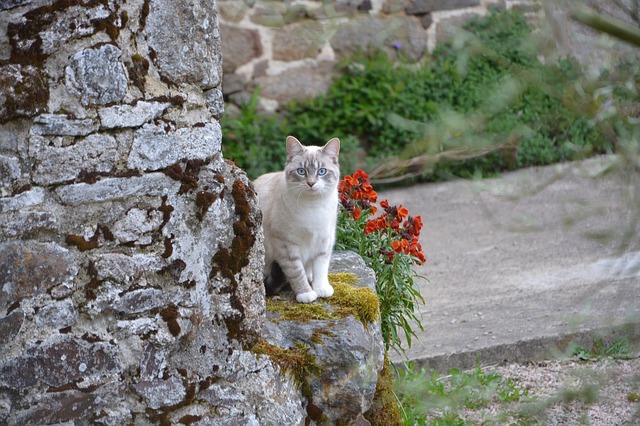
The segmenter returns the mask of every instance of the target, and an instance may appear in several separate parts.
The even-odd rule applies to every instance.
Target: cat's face
[[[333,138],[322,147],[302,145],[295,137],[289,136],[286,141],[287,149],[287,163],[284,170],[288,187],[299,195],[320,196],[326,196],[336,190],[340,177],[338,157],[339,153],[340,143],[337,138]]]

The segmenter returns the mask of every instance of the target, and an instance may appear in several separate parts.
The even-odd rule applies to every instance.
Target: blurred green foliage
[[[558,99],[549,95],[548,88],[569,81],[579,69],[567,60],[555,65],[543,65],[537,58],[536,49],[531,40],[531,29],[522,15],[514,12],[494,12],[488,16],[472,19],[464,28],[484,46],[483,51],[470,54],[455,41],[437,46],[428,61],[419,66],[390,62],[384,53],[361,55],[339,63],[344,74],[335,79],[327,93],[317,98],[290,103],[277,116],[258,113],[256,96],[234,117],[222,118],[224,156],[232,159],[253,178],[267,171],[281,170],[285,161],[284,140],[291,133],[307,144],[323,144],[332,137],[339,137],[342,143],[341,160],[344,175],[359,167],[371,172],[379,164],[398,155],[410,156],[417,150],[437,154],[453,148],[467,147],[485,149],[484,155],[464,157],[442,158],[421,177],[434,180],[455,176],[491,175],[507,169],[560,162],[610,150],[599,130],[586,118],[568,108]],[[390,114],[418,123],[438,123],[449,113],[464,115],[482,114],[482,125],[473,125],[445,137],[438,133],[437,148],[419,143],[424,135],[390,120]],[[544,85],[513,83],[512,65],[523,67],[544,81]],[[517,136],[509,146],[510,150],[491,148],[496,144],[513,136],[515,130]],[[504,93],[514,93],[504,101]]]
[[[403,424],[408,425],[433,426],[470,426],[476,423],[465,420],[462,414],[466,409],[475,410],[483,408],[491,404],[497,404],[504,405],[522,400],[528,395],[528,391],[511,378],[506,378],[493,371],[486,370],[479,366],[470,371],[462,371],[458,369],[451,369],[447,375],[442,375],[432,370],[417,369],[413,363],[406,363],[404,369],[398,369],[395,385],[396,392],[403,408]],[[507,422],[503,419],[487,419],[487,424],[513,424],[521,425],[528,424],[528,419],[523,416],[513,423]]]

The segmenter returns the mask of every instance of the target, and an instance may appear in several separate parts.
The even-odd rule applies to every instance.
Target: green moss
[[[319,375],[320,369],[317,363],[315,356],[311,354],[308,346],[302,343],[298,342],[291,348],[283,348],[273,345],[262,339],[253,347],[252,351],[257,354],[266,355],[270,357],[272,361],[280,367],[282,373],[291,374],[295,381],[300,385],[307,383],[307,378],[313,375]]]
[[[141,12],[140,21],[140,27],[141,31],[145,29],[146,24],[146,20],[150,11],[150,0],[144,0]]]
[[[309,340],[312,343],[320,345],[320,344],[324,344],[323,336],[330,337],[336,336],[335,335],[335,333],[323,328],[318,328],[313,330],[313,332]]]
[[[370,323],[379,320],[380,311],[378,297],[371,289],[352,286],[359,278],[351,273],[329,274],[329,280],[334,288],[334,295],[327,299],[322,299],[314,303],[303,304],[290,301],[267,299],[266,308],[268,312],[277,313],[278,317],[270,320],[276,322],[284,320],[288,321],[305,322],[313,320],[335,320],[351,316],[361,321],[365,327]],[[309,346],[299,342],[292,348],[287,349],[274,346],[261,339],[253,349],[255,353],[268,355],[283,371],[291,374],[300,386],[303,395],[307,400],[307,421],[311,420],[320,425],[328,419],[321,408],[313,403],[313,394],[308,378],[311,374],[318,375],[320,371],[314,356],[309,353]],[[310,344],[324,344],[323,337],[330,337],[335,334],[322,326],[314,329],[309,339]],[[396,423],[387,423],[393,425]]]
[[[290,374],[301,389],[301,393],[307,400],[307,420],[315,421],[318,425],[328,420],[322,409],[313,403],[313,392],[309,382],[309,377],[320,375],[320,368],[314,355],[310,353],[310,348],[306,345],[300,342],[296,342],[292,348],[282,348],[271,344],[261,339],[252,349],[253,353],[269,356],[274,363],[279,366],[282,374]]]
[[[161,205],[158,209],[163,215],[163,219],[161,223],[159,228],[160,230],[167,224],[171,217],[171,213],[174,211],[174,207],[168,204],[167,203],[168,198],[165,194],[161,199],[162,201]]]
[[[194,415],[185,415],[179,419],[179,423],[183,424],[188,425],[195,423],[202,419],[202,416]]]
[[[329,274],[329,281],[334,289],[334,295],[327,299],[320,299],[314,303],[303,304],[282,300],[267,299],[266,306],[267,311],[278,313],[279,317],[270,320],[277,322],[284,320],[289,321],[307,322],[311,320],[322,320],[339,319],[353,316],[365,325],[379,320],[380,312],[378,296],[370,289],[365,287],[358,287],[351,285],[358,281],[358,277],[348,273],[340,273],[336,274]]]
[[[640,402],[640,394],[633,392],[629,394],[628,393],[627,400],[630,402]]]
[[[43,73],[39,70],[30,70],[25,67],[20,67],[16,65],[11,65],[3,70],[0,74],[0,92],[4,99],[4,105],[3,112],[0,116],[0,124],[16,118],[25,117],[31,117],[46,111],[48,101],[50,96],[48,87]],[[20,77],[16,78],[16,73],[20,73]]]
[[[334,295],[328,299],[329,303],[334,306],[334,313],[343,316],[352,315],[362,322],[365,326],[369,323],[378,321],[380,317],[380,304],[378,296],[370,288],[364,287],[356,287],[351,285],[358,281],[358,277],[352,274],[347,273],[329,274],[329,280],[334,289]]]
[[[372,426],[398,426],[402,425],[402,417],[399,409],[397,397],[394,392],[393,379],[390,368],[390,363],[386,353],[383,368],[379,373],[373,402],[371,407],[364,415],[365,419],[369,421]]]
[[[161,256],[166,259],[170,258],[172,256],[173,252],[173,247],[172,240],[173,234],[171,234],[171,237],[165,237],[163,241],[164,246],[164,250]]]
[[[330,309],[325,305],[320,303],[313,303],[305,304],[288,301],[280,300],[267,299],[266,304],[266,308],[267,312],[271,312],[278,313],[280,317],[272,319],[273,322],[286,321],[307,322],[311,320],[324,320],[335,319],[340,318],[328,310]]]
[[[97,291],[103,283],[102,281],[98,279],[98,273],[94,262],[90,261],[87,268],[87,272],[90,277],[90,281],[84,286],[84,292],[86,300],[95,300]]]

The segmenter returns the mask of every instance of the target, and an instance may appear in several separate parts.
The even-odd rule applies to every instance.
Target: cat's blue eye
[[[306,174],[306,169],[302,168],[298,168],[297,170],[297,174],[301,176],[305,176]]]
[[[325,168],[319,168],[317,172],[318,176],[322,176],[326,175],[327,171]]]

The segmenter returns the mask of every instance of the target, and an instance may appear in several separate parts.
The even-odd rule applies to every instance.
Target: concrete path
[[[420,308],[424,328],[406,354],[418,364],[444,371],[452,367],[471,368],[478,363],[523,362],[549,358],[569,349],[571,341],[590,348],[594,338],[604,333],[606,342],[622,334],[636,342],[640,336],[640,232],[640,198],[632,199],[632,194],[640,197],[640,174],[613,173],[596,179],[589,177],[616,159],[610,156],[580,163],[529,169],[506,174],[498,179],[427,184],[385,191],[379,195],[394,204],[402,203],[412,215],[421,215],[425,224],[421,238],[428,262],[417,270],[429,280],[420,284],[426,303]],[[402,360],[401,356],[393,356],[395,362]]]

